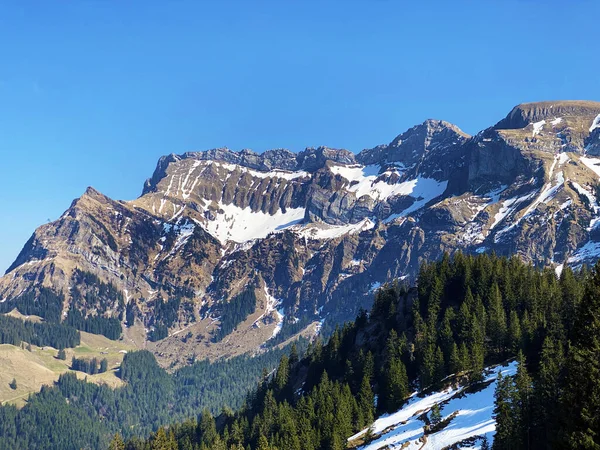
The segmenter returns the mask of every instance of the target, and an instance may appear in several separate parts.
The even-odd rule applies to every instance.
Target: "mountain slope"
[[[484,437],[491,443],[495,430],[495,422],[493,415],[494,392],[497,385],[498,373],[504,377],[516,375],[516,362],[514,362],[503,366],[493,367],[484,369],[484,382],[481,386],[459,385],[450,386],[444,390],[420,395],[414,393],[403,408],[392,414],[387,414],[377,419],[371,426],[348,439],[350,445],[365,436],[368,432],[373,433],[370,442],[357,448],[370,450],[401,448],[406,449],[429,449],[433,450],[447,448],[480,448],[480,444]],[[434,405],[440,409],[441,420],[439,429],[432,429],[430,421]]]
[[[255,351],[299,333],[333,325],[353,317],[359,308],[370,305],[374,288],[394,278],[414,278],[422,261],[439,259],[445,251],[514,253],[537,265],[577,265],[595,260],[600,251],[600,238],[596,226],[599,215],[596,192],[600,179],[600,102],[559,101],[519,105],[495,125],[471,137],[447,122],[429,120],[401,134],[390,143],[354,154],[346,150],[311,148],[297,154],[281,149],[259,153],[221,149],[162,157],[139,198],[130,202],[114,201],[90,188],[56,221],[38,228],[0,282],[0,299],[12,308],[22,294],[43,287],[61,295],[63,313],[76,308],[84,316],[115,317],[122,321],[124,337],[135,345],[153,350],[164,363],[184,364],[190,357],[217,357]],[[122,294],[122,301],[113,295],[92,303],[80,300],[92,289],[81,281],[98,279]]]

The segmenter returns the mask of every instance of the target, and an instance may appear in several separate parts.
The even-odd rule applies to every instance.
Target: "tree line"
[[[59,323],[51,323],[43,322],[37,323],[16,318],[4,315],[0,315],[0,343],[18,346],[23,342],[39,346],[39,347],[48,346],[60,349],[77,346],[80,342],[80,333],[74,327]]]

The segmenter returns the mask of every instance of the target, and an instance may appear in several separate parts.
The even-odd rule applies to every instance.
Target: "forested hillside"
[[[244,356],[215,362],[200,361],[169,374],[158,365],[153,355],[146,351],[131,352],[125,355],[120,372],[121,379],[126,383],[124,387],[115,389],[78,380],[74,372],[63,373],[53,387],[44,386],[38,394],[31,395],[22,410],[12,406],[0,406],[0,449],[107,449],[112,436],[118,432],[128,438],[135,436],[145,437],[160,426],[196,416],[204,409],[215,413],[226,410],[238,409],[245,400],[247,392],[276,365],[280,358],[291,350],[289,346],[282,350],[275,349],[255,357]],[[93,368],[88,360],[74,360],[72,364],[74,369],[92,372],[104,370],[103,361],[96,361]],[[306,342],[302,339],[293,350],[306,348]]]
[[[518,260],[485,255],[471,256],[458,255],[421,267],[417,289],[408,289],[396,284],[379,290],[371,313],[362,312],[354,322],[335,331],[326,345],[316,341],[300,361],[283,357],[276,372],[262,382],[248,399],[248,403],[235,414],[223,414],[215,418],[207,412],[198,419],[158,431],[149,441],[128,441],[128,449],[215,449],[306,450],[346,448],[348,437],[370,424],[376,415],[399,409],[414,389],[435,389],[442,386],[447,375],[456,374],[475,383],[479,381],[484,366],[519,356],[517,376],[500,379],[495,410],[499,424],[494,449],[545,448],[598,448],[598,391],[600,384],[598,375],[600,298],[600,266],[590,274],[584,269],[576,275],[567,267],[558,278],[552,270],[539,270]],[[115,436],[112,448],[123,448],[120,436]]]

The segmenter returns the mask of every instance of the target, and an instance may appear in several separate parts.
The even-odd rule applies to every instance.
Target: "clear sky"
[[[327,145],[356,151],[390,141],[403,130],[430,117],[449,120],[471,134],[498,121],[516,104],[528,101],[559,99],[600,99],[600,64],[598,56],[599,0],[557,1],[553,0],[419,1],[382,0],[298,1],[199,1],[4,1],[0,2],[0,270],[5,270],[37,226],[57,218],[89,184],[115,199],[137,198],[161,155],[223,146],[260,151],[283,146],[297,152],[307,146]]]

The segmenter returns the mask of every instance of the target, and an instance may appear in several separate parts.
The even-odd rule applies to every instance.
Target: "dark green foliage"
[[[122,329],[120,321],[116,318],[99,316],[96,315],[92,316],[84,317],[81,311],[72,307],[68,312],[64,323],[77,329],[95,334],[101,334],[112,340],[117,340],[121,335]]]
[[[22,294],[18,297],[10,301],[10,299],[0,303],[0,313],[9,313],[13,308],[17,308],[22,314],[29,315],[36,315],[44,318],[47,322],[54,323],[60,323],[64,300],[63,296],[55,293],[49,289],[41,287],[35,290],[30,290]]]
[[[39,346],[49,346],[60,349],[77,346],[80,342],[80,334],[75,328],[63,324],[42,322],[38,323],[27,321],[4,315],[0,315],[0,343],[5,344],[20,345],[22,341]]]
[[[432,426],[436,426],[437,425],[441,422],[442,418],[440,408],[438,404],[437,403],[432,406],[430,414],[430,422]]]
[[[226,303],[221,306],[219,314],[220,316],[220,328],[213,334],[213,341],[218,342],[233,331],[233,330],[251,314],[255,312],[257,298],[253,287],[250,287]]]
[[[18,389],[17,388],[17,382],[15,378],[13,378],[13,380],[9,383],[9,387],[14,390]]]
[[[121,365],[120,376],[126,383],[125,387],[113,390],[106,386],[100,386],[77,379],[73,372],[63,373],[54,387],[43,387],[40,393],[31,395],[25,407],[19,410],[12,406],[0,406],[0,449],[70,449],[75,448],[106,449],[117,432],[127,439],[137,436],[146,437],[160,426],[196,416],[206,407],[214,414],[220,412],[224,403],[236,408],[242,407],[248,391],[259,379],[263,368],[273,369],[284,354],[289,351],[289,347],[283,350],[274,350],[252,358],[245,356],[224,360],[211,364],[207,361],[202,361],[175,371],[171,376],[159,367],[151,353],[144,351],[127,353]],[[132,440],[127,448],[147,448],[139,441]],[[178,436],[186,429],[185,422],[174,435]],[[104,369],[103,361],[95,362],[99,371]],[[303,340],[299,345],[301,349],[307,346]]]
[[[8,313],[15,307],[23,314],[40,316],[49,324],[63,324],[76,329],[96,334],[101,334],[113,340],[118,339],[122,333],[120,318],[125,308],[123,296],[113,284],[102,282],[96,275],[76,269],[73,274],[72,304],[64,321],[62,321],[62,311],[65,297],[46,288],[38,288],[27,291],[17,298],[0,303],[0,313]],[[55,328],[50,332],[54,335],[59,335],[64,331],[59,328]],[[119,317],[108,316],[108,311],[118,311]],[[58,348],[74,346],[69,344],[55,345],[47,343]],[[83,311],[95,311],[94,315],[85,316]]]
[[[480,381],[483,367],[514,357],[520,361],[516,376],[499,378],[494,413],[498,422],[494,449],[558,448],[597,448],[599,408],[600,300],[600,272],[596,269],[586,284],[586,272],[575,274],[567,269],[559,281],[552,270],[538,270],[517,260],[487,255],[473,256],[458,255],[421,267],[417,288],[409,289],[393,283],[377,292],[370,316],[362,312],[355,322],[333,329],[327,344],[318,339],[311,343],[304,358],[293,355],[272,362],[256,388],[241,405],[240,395],[229,394],[251,378],[250,372],[259,373],[258,357],[211,363],[199,362],[169,377],[146,351],[127,354],[120,372],[128,386],[114,391],[82,382],[63,374],[55,388],[45,388],[20,411],[10,407],[0,408],[0,448],[65,448],[65,441],[76,448],[106,446],[117,430],[128,438],[156,433],[147,441],[129,440],[128,448],[243,449],[287,449],[296,450],[345,449],[347,437],[370,423],[375,413],[398,410],[414,387],[439,388],[451,372]],[[250,295],[229,304],[236,319],[223,328],[229,332],[248,314]],[[197,421],[191,419],[163,430],[157,427],[192,417],[209,405]],[[48,419],[42,411],[49,406],[58,410],[59,423]],[[16,430],[29,429],[36,419],[42,424],[25,438]],[[236,413],[226,410],[215,416],[224,404],[239,409]],[[83,426],[88,432],[84,438],[80,432]],[[575,317],[576,325],[567,323]],[[245,380],[237,385],[232,380]]]
[[[100,361],[96,358],[87,359],[83,358],[78,358],[72,357],[71,370],[81,371],[92,375],[100,373],[106,372],[108,364],[106,358],[105,358]]]
[[[565,369],[565,387],[563,404],[566,426],[565,438],[563,444],[565,448],[600,449],[600,262],[593,270],[589,281],[586,285],[581,304],[577,311],[575,323],[572,332],[572,339]]]
[[[59,350],[57,355],[57,359],[64,360],[66,360],[66,353],[64,349],[60,349],[62,350]]]
[[[538,270],[513,258],[509,259],[486,255],[474,257],[458,254],[453,258],[445,257],[441,262],[424,265],[420,272],[417,289],[407,289],[397,285],[387,286],[378,292],[370,315],[361,314],[354,323],[332,330],[328,344],[317,340],[310,346],[306,357],[293,365],[284,359],[274,376],[260,384],[248,400],[247,406],[234,415],[217,420],[217,431],[225,444],[255,448],[326,449],[345,448],[347,437],[370,422],[373,409],[374,392],[378,394],[378,412],[393,411],[401,407],[415,383],[424,388],[441,386],[446,375],[459,372],[475,381],[482,380],[482,369],[487,365],[518,356],[519,366],[516,376],[499,378],[494,411],[498,421],[496,448],[562,448],[547,444],[546,437],[542,437],[540,416],[551,420],[556,415],[537,400],[539,391],[545,397],[553,396],[555,406],[561,394],[560,383],[564,344],[569,334],[577,335],[578,331],[566,323],[565,311],[577,314],[585,275],[569,272],[559,281],[551,270]],[[198,445],[200,438],[194,433],[178,439]],[[586,412],[582,419],[592,424],[599,415]],[[434,424],[442,419],[434,409],[430,417]],[[588,314],[583,323],[600,316],[598,312]],[[537,373],[544,375],[544,386],[537,383]],[[590,356],[587,367],[593,374],[595,369]],[[588,346],[595,342],[587,335]],[[484,440],[481,446],[490,448]]]
[[[536,330],[529,330],[535,319],[535,313],[524,315],[521,321],[523,346],[534,363],[526,363],[526,358],[520,353],[517,374],[512,378],[505,378],[497,383],[495,413],[497,422],[497,433],[492,447],[497,450],[511,449],[600,449],[600,263],[588,277],[585,271],[577,275],[565,267],[557,287],[549,276],[537,301],[544,299],[548,306],[544,324]],[[539,347],[539,354],[531,351]]]
[[[152,341],[157,341],[163,339],[168,336],[168,328],[172,326],[177,321],[179,308],[181,304],[181,297],[170,298],[169,301],[165,301],[160,297],[154,301],[152,306],[154,313],[152,319],[151,326],[153,327],[152,331],[148,334],[148,339]]]

